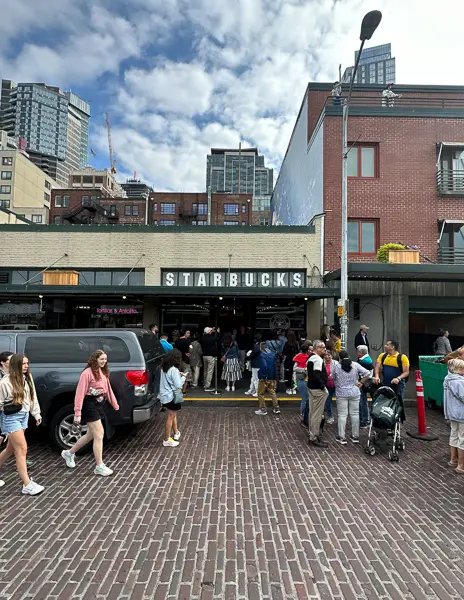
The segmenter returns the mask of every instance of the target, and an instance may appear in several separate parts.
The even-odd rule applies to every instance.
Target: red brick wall
[[[400,242],[417,245],[421,253],[434,261],[437,259],[438,218],[456,219],[464,217],[464,198],[440,197],[437,192],[436,178],[437,144],[444,141],[464,142],[464,119],[381,117],[350,117],[348,135],[350,141],[379,143],[379,179],[349,179],[348,218],[379,218],[379,243]],[[341,203],[342,139],[342,117],[326,117],[324,123],[324,208],[326,212],[325,245],[325,269],[332,270],[340,267],[341,239],[341,227],[340,210]],[[376,259],[350,256],[349,261],[372,262]]]
[[[116,206],[119,215],[119,219],[109,221],[105,216],[95,212],[86,210],[81,212],[77,218],[87,217],[93,223],[133,224],[145,224],[145,200],[139,200],[109,198],[103,197],[102,193],[100,189],[53,189],[52,194],[49,216],[49,223],[54,225],[57,215],[61,218],[60,224],[65,224],[64,215],[77,208],[82,205],[82,197],[85,196],[89,197],[96,196],[99,203],[103,206]],[[55,196],[70,196],[69,207],[64,208],[60,207],[55,207]],[[138,205],[138,216],[125,215],[125,209],[126,205]]]
[[[207,193],[154,192],[150,194],[150,198],[151,206],[150,211],[152,218],[160,222],[160,220],[175,220],[179,224],[190,225],[192,220],[207,220],[207,215],[199,215],[195,216],[193,209],[193,204],[208,204],[208,197]],[[250,219],[254,221],[254,215],[252,215],[252,196],[243,194],[238,195],[228,194],[213,193],[211,200],[211,225],[222,225],[226,221],[236,221],[241,225],[244,221],[248,226],[250,223]],[[161,212],[161,203],[174,203],[176,206],[176,215],[163,215]],[[224,214],[224,204],[239,204],[239,215],[233,216]]]

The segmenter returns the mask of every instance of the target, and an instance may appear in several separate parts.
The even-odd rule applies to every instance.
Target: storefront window
[[[111,281],[112,277],[110,276],[112,275],[111,271],[103,271],[99,272],[96,272],[96,276],[95,285],[100,286],[110,286],[112,282]]]

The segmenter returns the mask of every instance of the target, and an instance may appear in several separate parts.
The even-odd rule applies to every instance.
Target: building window
[[[378,162],[378,146],[369,145],[356,145],[351,148],[348,154],[348,177],[365,178],[371,178],[378,177],[378,170],[377,166]]]
[[[33,223],[36,223],[41,224],[42,222],[42,215],[32,215],[32,217],[31,219]]]
[[[207,210],[208,206],[207,203],[194,203],[192,207],[193,212],[198,215],[207,215]]]
[[[86,184],[93,184],[93,176],[85,176],[84,174],[83,179],[83,183]]]
[[[132,209],[131,205],[125,205],[124,212],[125,216],[131,216],[132,212],[131,208]]]
[[[174,220],[160,220],[159,223],[159,225],[166,226],[172,226],[176,224],[176,221]]]
[[[45,188],[49,190],[51,189],[51,185],[49,181],[47,180],[45,180]]]
[[[82,202],[83,204],[90,201],[90,196],[85,195],[83,196],[82,197]]]
[[[126,216],[138,216],[139,214],[139,209],[138,205],[125,205],[124,210],[125,217]]]
[[[5,166],[12,166],[13,164],[13,158],[11,157],[3,157],[2,160],[2,165]]]
[[[234,216],[239,214],[239,205],[237,204],[224,204],[224,214],[226,215],[230,215]]]
[[[269,226],[269,217],[260,217],[260,226]]]
[[[247,208],[245,204],[242,204],[242,214],[246,214],[247,210]]]
[[[72,178],[73,185],[74,184],[80,184],[81,182],[81,176],[77,175],[73,175]]]
[[[59,216],[55,216],[54,219],[54,224],[57,225],[61,225],[61,217]]]
[[[153,207],[153,211],[156,212],[158,211],[158,203],[154,203]]]
[[[161,214],[170,215],[175,215],[176,213],[176,207],[175,203],[161,203]]]
[[[51,197],[49,196],[51,195],[46,192],[44,192],[44,201],[46,202],[50,202]]]
[[[116,216],[116,205],[110,205],[109,208],[110,216]]]
[[[10,194],[11,192],[11,185],[1,185],[0,188],[0,194]]]
[[[12,178],[12,171],[2,171],[1,174],[1,179],[4,180],[11,180]]]
[[[10,208],[10,200],[0,200],[0,207],[5,208]]]
[[[241,223],[243,227],[244,226],[246,225],[246,221],[242,221]]]
[[[354,254],[375,254],[378,248],[378,221],[358,220],[349,220],[348,225],[348,252]]]
[[[95,176],[95,184],[103,184],[103,176]]]
[[[139,214],[139,206],[137,205],[133,205],[132,208],[132,216],[138,216]]]
[[[57,208],[61,208],[62,206],[62,196],[55,196],[54,201],[54,206]]]
[[[207,221],[205,220],[192,220],[191,224],[194,226],[205,226],[207,225]]]
[[[224,221],[223,225],[224,224],[226,226],[238,226],[239,224],[239,222],[237,221]]]

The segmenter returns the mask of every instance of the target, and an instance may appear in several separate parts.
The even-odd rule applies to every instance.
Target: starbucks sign
[[[306,270],[300,270],[211,270],[199,270],[161,269],[161,275],[162,285],[168,287],[209,288],[207,287],[228,288],[304,288],[306,284]]]

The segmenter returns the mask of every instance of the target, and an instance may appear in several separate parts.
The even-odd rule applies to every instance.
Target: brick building
[[[253,195],[247,194],[212,193],[210,199],[207,193],[152,192],[150,196],[151,208],[150,213],[153,224],[164,226],[183,225],[204,226],[208,224],[213,225],[239,226],[260,225],[269,225],[269,210],[253,210]]]
[[[155,322],[168,333],[187,327],[194,333],[202,333],[205,326],[219,325],[225,332],[244,325],[267,336],[273,328],[289,328],[315,336],[320,328],[320,299],[336,294],[336,290],[322,284],[320,273],[320,222],[310,227],[236,227],[216,226],[194,227],[178,226],[174,232],[171,227],[105,225],[35,226],[20,225],[0,226],[2,245],[2,264],[0,270],[0,325],[32,324],[40,328],[146,326]],[[78,280],[74,286],[44,285],[42,271],[53,264],[53,270],[78,271]],[[280,251],[272,253],[261,251],[270,244]]]
[[[50,224],[58,225],[69,224],[146,224],[146,199],[119,198],[107,197],[100,188],[94,189],[84,189],[58,189],[52,190],[52,199],[50,209]]]
[[[370,85],[354,88],[348,126],[349,153],[348,158],[348,259],[355,269],[355,263],[376,263],[376,252],[383,243],[398,242],[419,247],[423,263],[450,264],[464,264],[464,213],[462,207],[464,192],[464,87],[442,86],[395,86],[395,91],[401,95],[392,106],[382,105],[381,86]],[[342,138],[342,105],[334,105],[330,93],[332,85],[310,83],[305,95],[274,192],[271,211],[273,223],[299,225],[308,224],[315,215],[324,214],[323,267],[325,272],[339,269],[341,248]],[[408,331],[407,318],[420,330],[436,336],[438,327],[443,326],[459,331],[458,336],[464,336],[464,324],[451,317],[453,311],[459,310],[459,300],[446,306],[438,300],[433,305],[433,316],[427,316],[427,303],[404,297],[405,304],[398,313],[406,316],[396,329],[399,338],[402,330]],[[352,302],[351,323],[353,331],[372,312],[372,307]],[[373,296],[386,293],[372,284],[370,291]],[[383,333],[379,324],[377,345],[381,346]],[[426,295],[425,288],[415,291],[416,296]],[[378,271],[372,278],[377,281],[383,277]],[[403,339],[403,349],[409,345],[409,340]],[[448,269],[442,267],[444,277]]]

